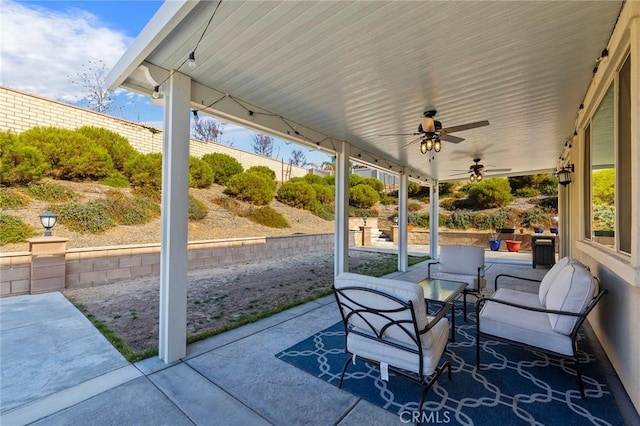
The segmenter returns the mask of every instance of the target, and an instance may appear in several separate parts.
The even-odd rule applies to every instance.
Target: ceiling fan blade
[[[450,171],[459,172],[468,173],[472,171],[473,170],[467,170],[457,169],[453,169]]]
[[[512,170],[511,168],[504,168],[500,169],[488,169],[482,171],[485,173],[495,173],[508,172]]]
[[[415,139],[410,142],[406,144],[402,147],[403,149],[406,148],[411,145],[418,141],[419,141],[423,138],[422,137],[418,137],[420,138]]]
[[[399,133],[393,134],[381,134],[377,135],[380,137],[393,136],[413,136],[420,135],[423,133],[417,132],[413,132],[415,133],[411,133],[397,134]]]
[[[451,143],[459,143],[465,140],[464,138],[456,137],[458,136],[449,135],[445,133],[441,133],[440,135],[440,139]]]
[[[485,120],[481,121],[460,125],[441,129],[446,133],[452,133],[471,129],[481,127],[487,126],[490,124],[488,120]]]
[[[474,171],[462,171],[464,172],[451,174],[449,175],[452,176],[464,175],[472,173]]]

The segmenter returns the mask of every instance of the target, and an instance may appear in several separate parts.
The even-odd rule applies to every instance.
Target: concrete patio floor
[[[288,310],[260,321],[189,345],[187,357],[169,366],[155,357],[133,364],[128,363],[75,307],[58,292],[40,295],[0,299],[1,392],[0,397],[0,422],[3,426],[28,424],[43,425],[250,425],[317,425],[382,425],[403,424],[398,417],[353,395],[314,377],[276,358],[274,354],[341,320],[332,295]],[[505,270],[525,276],[542,277],[547,269],[532,269],[530,259],[487,259],[487,278]],[[637,422],[637,414],[609,365],[611,387],[624,417],[630,422]],[[425,276],[425,263],[410,267],[409,272],[389,274],[390,277],[414,282]],[[607,362],[600,347],[597,356]]]

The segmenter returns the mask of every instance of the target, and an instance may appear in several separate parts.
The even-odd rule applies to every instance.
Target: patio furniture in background
[[[437,279],[462,282],[468,285],[463,291],[463,301],[464,319],[467,320],[467,309],[466,298],[467,294],[479,295],[486,285],[485,275],[484,248],[479,246],[463,245],[441,245],[439,257],[436,261],[428,263],[427,279]]]
[[[541,281],[538,294],[534,294],[500,287],[491,297],[480,298],[476,304],[476,367],[480,369],[480,355],[481,337],[502,341],[574,361],[581,397],[586,400],[579,359],[576,336],[580,327],[592,309],[607,291],[598,289],[599,285],[597,278],[592,276],[589,269],[576,260],[565,257],[553,266]],[[502,274],[496,277],[495,288],[499,278],[506,277],[536,281],[531,279]]]
[[[532,257],[532,267],[535,268],[539,265],[544,265],[551,266],[555,264],[555,245],[556,235],[531,235]]]
[[[390,371],[423,386],[419,407],[420,413],[427,392],[446,369],[451,380],[451,367],[448,361],[438,366],[449,337],[449,323],[445,316],[448,308],[440,309],[434,317],[428,317],[422,287],[413,283],[372,277],[349,273],[342,273],[336,279],[332,288],[342,317],[346,337],[345,350],[349,355],[344,365],[339,384],[341,388],[344,376],[350,363],[358,358],[378,364],[382,380],[388,381]]]

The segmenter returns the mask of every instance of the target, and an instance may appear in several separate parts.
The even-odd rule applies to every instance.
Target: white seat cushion
[[[409,371],[419,373],[419,362],[418,355],[405,350],[388,345],[356,334],[350,333],[347,339],[347,350],[355,355],[379,362],[385,362],[393,366]],[[443,318],[427,333],[432,336],[429,347],[423,345],[423,374],[425,377],[433,374],[438,365],[439,361],[448,341],[449,333],[449,324],[447,318]]]
[[[558,353],[571,356],[573,352],[572,342],[570,336],[555,332],[552,328],[547,314],[494,303],[488,301],[483,307],[480,314],[480,331],[492,335],[533,346],[543,348]],[[494,298],[532,307],[543,308],[545,307],[540,303],[536,294],[501,288],[491,297]]]
[[[595,295],[597,291],[596,281],[585,267],[580,264],[570,263],[562,269],[550,287],[545,300],[546,309],[582,313]],[[578,320],[577,317],[564,315],[548,314],[550,323],[553,330],[558,333],[569,335]]]

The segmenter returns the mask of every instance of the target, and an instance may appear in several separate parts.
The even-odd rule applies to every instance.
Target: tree
[[[303,167],[308,164],[307,161],[306,157],[302,150],[293,150],[289,161],[292,164],[298,166]]]
[[[274,145],[274,140],[271,136],[267,135],[255,134],[252,144],[252,147],[255,153],[263,155],[268,157],[272,157],[273,153]]]
[[[199,140],[206,142],[216,142],[223,133],[221,124],[215,120],[210,118],[201,118],[199,119],[194,119],[192,125],[192,137]]]
[[[105,77],[107,72],[105,64],[102,60],[93,61],[89,60],[87,64],[82,64],[82,70],[76,74],[78,76],[70,81],[86,90],[84,98],[86,101],[86,106],[90,109],[100,112],[106,112],[114,109],[113,103],[114,101],[113,92],[109,90],[106,84]]]

